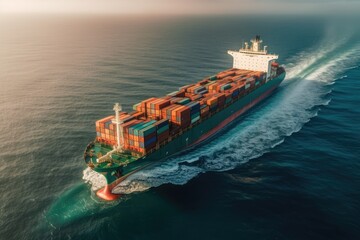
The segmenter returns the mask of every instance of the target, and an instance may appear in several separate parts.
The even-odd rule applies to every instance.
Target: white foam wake
[[[287,72],[287,79],[300,78],[306,78],[308,74],[310,74],[319,67],[319,63],[322,64],[325,62],[331,62],[335,57],[330,55],[335,51],[348,42],[352,34],[354,34],[352,29],[344,29],[340,32],[338,26],[329,26],[324,33],[325,37],[316,45],[311,48],[304,51],[300,52],[288,60],[288,63],[286,64]]]
[[[106,185],[106,180],[104,176],[92,170],[91,168],[87,167],[83,172],[83,180],[85,180],[85,182],[90,184],[93,191],[95,191],[101,188]]]
[[[328,85],[332,83],[344,69],[349,68],[354,62],[359,60],[359,49],[357,45],[351,49],[341,49],[347,41],[343,38],[336,40],[332,37],[332,41],[326,40],[316,47],[298,55],[296,59],[292,59],[287,70],[287,80],[293,84],[283,84],[275,95],[260,108],[250,114],[229,131],[220,136],[215,140],[182,156],[175,157],[166,161],[150,167],[134,174],[114,188],[114,193],[129,193],[141,191],[167,183],[182,185],[200,173],[210,171],[223,171],[235,168],[240,164],[262,155],[283,142],[286,137],[300,130],[304,124],[317,114],[318,106],[329,104],[330,100],[328,94],[330,90]],[[92,184],[93,190],[105,185],[105,179],[100,175],[90,170],[84,170],[84,179]]]

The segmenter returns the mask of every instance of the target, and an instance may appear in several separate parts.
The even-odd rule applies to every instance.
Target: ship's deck
[[[139,158],[134,156],[129,152],[115,152],[110,155],[112,156],[107,157],[101,161],[100,162],[96,161],[101,157],[105,155],[112,150],[111,146],[109,146],[99,143],[95,143],[87,149],[85,154],[86,154],[85,158],[88,165],[93,168],[102,169],[107,170],[116,169],[121,166],[125,166],[137,160]]]

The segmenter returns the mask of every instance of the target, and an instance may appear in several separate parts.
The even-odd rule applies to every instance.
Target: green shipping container
[[[191,119],[193,119],[200,116],[200,112],[197,112],[191,115]]]
[[[200,116],[197,117],[191,120],[191,124],[195,123],[196,122],[199,120],[200,120]]]
[[[152,133],[156,131],[156,126],[151,125],[149,126],[148,126],[140,130],[139,131],[139,135],[137,136],[144,137],[145,137]]]
[[[183,105],[184,105],[190,102],[190,99],[189,98],[185,98],[177,102],[178,104]]]
[[[209,80],[213,81],[218,79],[217,78],[216,75],[212,75],[214,76],[210,76],[209,79]]]
[[[169,130],[169,126],[167,125],[165,126],[164,126],[157,130],[157,134],[160,134],[168,130]]]
[[[147,126],[152,126],[156,121],[157,120],[152,120],[148,122],[143,124],[140,126],[135,128],[134,131],[134,135],[139,136],[141,130],[144,130],[142,129],[149,127]],[[155,127],[154,125],[153,127]]]

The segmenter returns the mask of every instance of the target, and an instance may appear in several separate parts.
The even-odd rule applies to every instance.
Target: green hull
[[[92,149],[94,154],[91,156],[85,154],[85,159],[87,163],[91,162],[95,164],[92,169],[104,175],[109,185],[113,185],[117,184],[133,173],[148,166],[153,163],[164,160],[171,156],[204,142],[209,139],[249,109],[271,94],[283,80],[285,77],[285,71],[283,73],[238,99],[207,117],[196,124],[175,136],[167,143],[151,153],[139,158],[134,157],[129,154],[120,156],[114,154],[113,157],[114,162],[111,164],[106,163],[96,164],[96,154],[100,151],[103,153],[112,149],[100,145],[99,143],[89,145],[86,152]],[[121,167],[117,162],[122,161]]]

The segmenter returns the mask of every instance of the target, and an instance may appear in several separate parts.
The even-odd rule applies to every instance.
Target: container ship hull
[[[217,112],[210,117],[202,121],[197,125],[173,139],[173,140],[146,156],[140,158],[131,164],[119,168],[117,167],[113,168],[109,167],[106,172],[105,169],[98,169],[94,168],[94,170],[104,175],[108,184],[99,194],[101,198],[109,200],[117,197],[112,195],[111,191],[113,188],[132,174],[159,161],[165,160],[171,156],[202,143],[209,139],[247,111],[259,103],[271,94],[285,78],[285,73],[282,74],[248,94],[222,110]],[[115,171],[119,171],[119,169],[121,173],[120,177],[112,173]],[[95,144],[92,148],[96,148]]]
[[[107,200],[114,200],[120,196],[111,191],[122,181],[132,174],[150,165],[166,159],[205,142],[210,139],[240,116],[270,95],[285,78],[285,70],[271,60],[268,56],[275,58],[276,55],[264,55],[268,58],[264,60],[264,71],[242,70],[234,63],[234,68],[224,71],[213,77],[201,81],[188,89],[197,89],[208,88],[201,94],[192,94],[192,96],[202,95],[184,106],[167,103],[169,109],[179,109],[183,112],[187,111],[190,117],[190,108],[197,112],[199,116],[184,125],[175,125],[184,120],[182,116],[174,115],[167,116],[166,112],[171,111],[164,108],[165,116],[156,116],[157,120],[148,120],[155,118],[151,114],[157,111],[150,109],[138,109],[144,112],[145,119],[140,124],[134,120],[133,129],[125,127],[132,125],[123,122],[119,123],[119,115],[113,123],[113,133],[117,132],[117,142],[102,141],[100,137],[88,145],[84,154],[84,159],[88,166],[105,177],[107,185],[96,193],[98,197]],[[168,120],[169,128],[164,139],[162,132],[149,133],[152,128],[159,129],[160,125],[151,128],[152,124],[163,123]],[[213,108],[210,99],[223,97],[225,100],[225,94],[227,97],[223,104]],[[149,106],[161,105],[171,97],[154,100]],[[208,114],[200,115],[200,104],[209,109]],[[120,138],[124,145],[126,140],[128,150],[124,151],[116,146],[120,146]],[[150,143],[151,147],[146,149],[146,142],[150,142],[152,138],[156,138],[156,143]],[[246,77],[234,74],[242,71],[248,72]],[[135,138],[140,148],[132,147]],[[124,138],[122,129],[126,129],[125,133],[127,137]],[[116,113],[120,109],[115,105],[114,109]],[[210,85],[217,86],[217,90],[212,89]],[[141,153],[136,151],[140,149],[146,151]],[[272,70],[266,73],[271,64]],[[135,129],[138,125],[144,130]],[[188,90],[180,89],[183,94]],[[219,86],[212,82],[217,80]],[[194,109],[197,104],[199,109]],[[244,54],[248,54],[247,49]],[[240,95],[238,89],[242,91]]]

